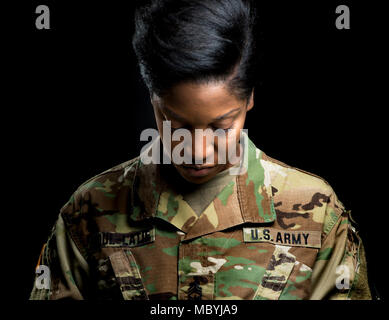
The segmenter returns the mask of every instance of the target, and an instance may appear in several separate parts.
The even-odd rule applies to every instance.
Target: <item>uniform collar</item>
[[[247,148],[245,154],[247,158],[247,171],[235,177],[216,197],[199,217],[195,213],[181,195],[174,191],[166,180],[161,177],[160,164],[143,164],[139,158],[136,170],[133,190],[131,220],[138,221],[153,218],[162,219],[186,234],[184,240],[190,239],[236,226],[245,223],[272,223],[276,218],[271,189],[270,175],[263,163],[265,154],[255,146],[253,142],[247,137]],[[152,143],[160,143],[160,138]]]

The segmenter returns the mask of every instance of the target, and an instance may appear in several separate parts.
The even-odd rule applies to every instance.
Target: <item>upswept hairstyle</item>
[[[249,0],[145,0],[135,9],[135,30],[132,40],[132,45],[138,60],[141,75],[150,93],[161,97],[174,85],[184,82],[194,82],[199,84],[213,82],[226,82],[227,88],[237,98],[243,100],[248,99],[256,83],[258,57],[256,53],[255,33],[256,11],[253,3]]]

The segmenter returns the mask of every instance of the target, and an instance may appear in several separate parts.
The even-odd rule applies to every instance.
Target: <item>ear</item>
[[[254,87],[250,96],[248,105],[247,106],[247,111],[251,110],[253,108],[254,104]]]

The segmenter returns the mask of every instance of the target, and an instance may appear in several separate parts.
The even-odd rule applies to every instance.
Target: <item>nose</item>
[[[191,131],[192,140],[192,144],[187,146],[191,150],[186,150],[191,152],[192,158],[192,164],[214,164],[214,158],[213,160],[214,150],[214,138],[212,132],[212,130],[207,128],[206,130],[200,129],[196,129]]]

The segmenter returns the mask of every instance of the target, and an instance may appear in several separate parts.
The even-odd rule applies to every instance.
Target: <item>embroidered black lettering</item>
[[[113,235],[109,233],[110,234],[105,235],[107,236],[107,245],[111,245],[113,241],[112,242]]]
[[[130,237],[129,244],[131,245],[135,244],[135,239],[134,234],[131,234]]]
[[[122,234],[117,234],[114,236],[115,240],[113,242],[113,244],[116,244],[114,245],[118,244],[123,243],[124,237],[124,235]]]
[[[150,233],[147,231],[143,231],[142,234],[142,242],[145,242],[150,241]]]
[[[263,230],[264,240],[270,240],[270,231],[269,229],[265,229]]]
[[[295,246],[302,246],[307,247],[320,248],[321,244],[320,237],[322,232],[318,231],[286,230],[279,230],[271,228],[264,228],[260,227],[256,228],[252,227],[250,228],[243,228],[243,237],[245,242],[257,242],[266,241],[275,244]]]
[[[93,239],[98,239],[98,245],[102,247],[124,247],[128,246],[130,247],[154,241],[154,229],[149,230],[143,230],[127,233],[105,232],[99,232],[96,237],[92,237],[91,242],[96,241]]]
[[[120,234],[117,236],[116,237],[114,244],[118,244],[119,242],[119,244],[123,242],[125,237],[123,234]]]
[[[283,235],[279,232],[277,232],[276,242],[278,242],[283,243],[282,236]]]
[[[302,233],[302,237],[303,236],[305,241],[305,245],[309,244],[308,243],[308,241],[309,233],[306,234]]]
[[[109,244],[109,235],[107,234],[101,234],[102,238],[102,244],[104,245]]]
[[[124,242],[126,246],[129,246],[130,245],[131,237],[132,236],[127,235],[125,239],[125,242]]]
[[[292,244],[301,244],[301,235],[300,233],[298,234],[294,234],[293,232],[292,237]]]
[[[284,243],[286,243],[290,244],[290,234],[289,233],[285,233],[284,236]]]
[[[128,240],[128,244],[131,246],[132,245],[136,245],[135,236],[137,234],[131,233],[133,234],[129,234]]]

